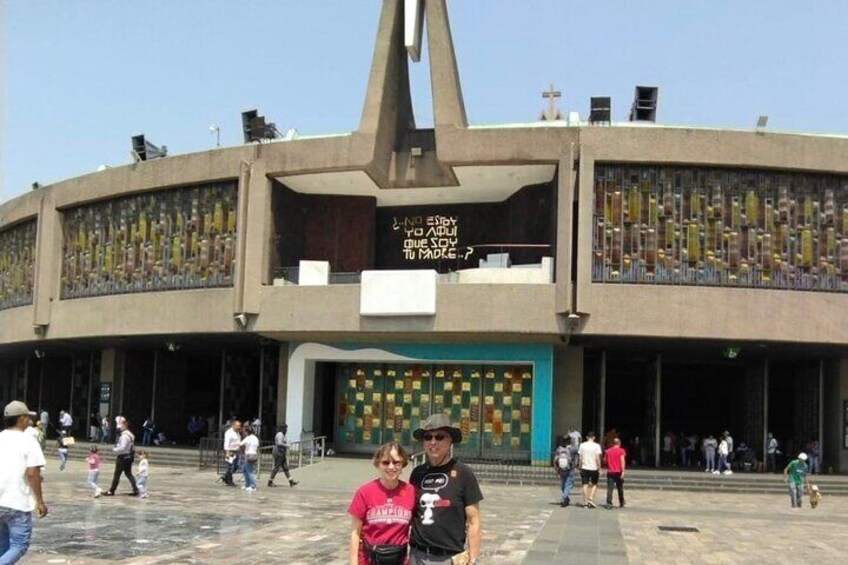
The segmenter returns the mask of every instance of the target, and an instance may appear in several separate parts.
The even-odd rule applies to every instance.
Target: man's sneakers
[[[94,498],[99,498],[103,493],[102,489],[98,488],[97,488],[94,494]]]
[[[289,480],[290,486],[291,487],[297,486],[298,482],[292,479]]]
[[[594,509],[596,506],[594,502],[590,499],[586,504],[586,508]]]
[[[107,491],[102,493],[103,496],[107,496],[110,497],[115,496],[115,493],[111,491]]]
[[[267,482],[267,486],[270,487],[278,487],[278,485],[274,484],[272,480],[270,480]]]
[[[733,471],[728,469],[722,472],[723,475],[732,475],[733,473]]]

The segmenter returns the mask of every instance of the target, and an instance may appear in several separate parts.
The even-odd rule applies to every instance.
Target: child
[[[139,451],[139,457],[138,472],[136,480],[139,491],[139,498],[149,498],[149,494],[147,488],[147,483],[149,471],[148,455],[148,451]]]
[[[68,458],[68,447],[69,443],[68,438],[66,431],[62,430],[59,435],[57,442],[57,450],[59,457],[60,461],[60,465],[59,470],[64,471],[65,470]]]
[[[99,476],[101,464],[101,458],[96,445],[91,445],[89,455],[86,460],[88,464],[88,474],[87,483],[94,491],[94,497],[96,498],[100,497],[102,493],[102,489],[98,487],[97,483]]]
[[[817,507],[822,496],[818,486],[816,485],[810,485],[810,493],[809,497],[811,506],[814,510]]]

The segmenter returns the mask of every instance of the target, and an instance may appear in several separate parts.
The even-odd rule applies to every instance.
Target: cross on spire
[[[553,84],[550,84],[549,90],[542,92],[542,97],[549,99],[549,105],[548,109],[541,111],[540,120],[545,121],[550,121],[563,119],[560,111],[556,107],[556,98],[560,98],[562,95],[561,91],[555,89]]]

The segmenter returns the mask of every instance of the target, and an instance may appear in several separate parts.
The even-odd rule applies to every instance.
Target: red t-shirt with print
[[[397,486],[390,490],[384,487],[378,478],[361,486],[356,492],[347,512],[363,522],[361,537],[370,544],[407,544],[409,540],[409,530],[416,499],[415,488],[407,482],[399,481]],[[370,564],[361,545],[359,563],[365,565]]]

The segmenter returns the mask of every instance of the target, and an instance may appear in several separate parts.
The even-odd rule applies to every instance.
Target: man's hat
[[[803,452],[802,452],[798,455],[798,459],[803,460],[801,461],[806,461],[808,458],[807,454]]]
[[[461,444],[462,437],[462,433],[460,429],[451,424],[449,416],[443,413],[436,413],[429,416],[421,426],[421,427],[413,431],[413,436],[416,440],[421,441],[425,432],[439,430],[446,430],[450,435],[454,444]]]
[[[13,401],[5,406],[4,413],[4,417],[15,417],[19,416],[28,415],[33,417],[37,415],[35,412],[29,410],[25,403],[20,401]]]

